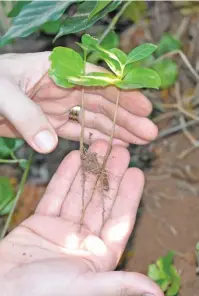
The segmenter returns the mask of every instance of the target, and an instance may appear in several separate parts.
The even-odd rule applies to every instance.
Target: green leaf
[[[178,74],[178,67],[176,63],[170,59],[164,59],[154,64],[152,68],[159,74],[161,81],[161,88],[163,89],[171,87],[175,82],[177,78]]]
[[[111,3],[105,7],[105,8],[90,19],[89,18],[90,15],[96,6],[97,2],[98,1],[86,1],[82,3],[81,2],[78,6],[77,12],[72,16],[67,18],[56,37],[55,37],[54,41],[60,37],[64,35],[65,35],[78,32],[86,29],[90,27],[95,23],[102,18],[107,14],[117,8],[122,2],[123,1],[119,1],[115,0],[117,1],[111,1]]]
[[[13,18],[17,16],[21,11],[25,5],[29,4],[31,1],[16,1],[16,4],[15,2],[14,6],[10,12],[9,11],[8,17]]]
[[[84,34],[81,39],[83,45],[90,50],[98,50],[98,49],[100,50],[101,48],[99,44],[99,40],[97,38],[93,37],[88,34]]]
[[[26,169],[28,165],[29,161],[25,159],[21,160],[21,162],[20,160],[19,165],[22,169]]]
[[[21,139],[13,139],[0,137],[0,158],[6,159],[4,158],[10,158],[11,151],[14,152],[21,147],[24,143],[25,142]]]
[[[56,34],[58,33],[61,26],[61,24],[60,20],[55,20],[57,21],[53,21],[45,23],[40,29],[47,34]]]
[[[11,40],[18,37],[26,37],[32,33],[40,27],[47,22],[51,21],[55,21],[59,19],[67,8],[70,6],[73,1],[72,0],[68,1],[37,1],[35,0],[30,3],[23,7],[23,8],[17,16],[13,20],[12,26],[10,28],[4,36],[0,37],[0,46],[3,46]]]
[[[199,242],[197,242],[196,247],[196,251],[198,251],[199,253]]]
[[[127,56],[124,52],[116,48],[112,48],[114,49],[110,49],[109,52],[115,55],[123,68],[124,68],[125,64],[126,64]]]
[[[94,73],[88,73],[87,75],[78,77],[68,77],[68,81],[75,84],[85,86],[99,86],[104,87],[111,84],[115,84],[114,83],[119,80],[114,76],[110,74],[97,72],[92,72]]]
[[[104,38],[100,44],[103,48],[108,49],[117,48],[119,45],[119,37],[114,31],[110,31],[106,37]]]
[[[159,43],[158,48],[157,48],[155,53],[156,57],[158,57],[166,53],[174,50],[178,50],[181,49],[182,45],[180,40],[176,39],[175,37],[168,33],[165,33],[162,37]]]
[[[120,62],[116,54],[111,50],[107,50],[100,45],[98,39],[97,39],[93,37],[88,34],[86,34],[82,36],[82,42],[83,46],[87,47],[89,51],[90,50],[96,50],[99,54],[99,56],[98,57],[106,62],[109,67],[117,76],[121,76],[123,70]],[[116,51],[121,52],[119,49],[115,49]]]
[[[156,281],[156,282],[163,292],[166,292],[168,288],[171,283],[168,279],[161,279],[163,280]]]
[[[51,75],[62,79],[66,79],[69,76],[76,76],[83,75],[84,71],[84,62],[81,56],[71,48],[60,47],[56,47],[52,52],[49,58],[50,62],[51,60],[51,65],[49,73],[50,77]]]
[[[180,277],[174,265],[173,264],[174,253],[173,251],[169,251],[167,255],[158,259],[155,264],[150,265],[148,269],[148,276],[158,284],[162,290],[163,291],[164,291],[166,296],[177,296],[178,293],[180,289]]]
[[[121,65],[119,61],[115,59],[109,57],[109,55],[108,55],[104,52],[100,52],[100,58],[105,61],[106,65],[107,64],[111,71],[115,73],[118,77],[122,76],[123,68],[122,70]]]
[[[9,213],[12,205],[14,196],[14,192],[11,184],[9,178],[2,176],[0,176],[0,215],[5,215]]]
[[[15,139],[13,138],[4,138],[3,140],[6,146],[11,150],[15,147]]]
[[[49,70],[48,73],[49,76],[54,82],[57,86],[65,88],[73,88],[74,86],[74,84],[69,83],[66,78],[61,78],[57,76],[52,72],[54,71]]]
[[[129,72],[128,73],[121,82],[119,82],[116,84],[119,88],[126,89],[148,88],[154,88],[158,89],[159,88],[161,83],[159,75],[154,71],[150,69],[144,68],[137,68],[133,69]]]
[[[174,265],[171,265],[170,267],[171,277],[172,279],[172,283],[168,289],[167,293],[165,294],[168,296],[173,296],[177,295],[180,289],[180,277]]]
[[[157,264],[150,264],[148,268],[148,275],[152,280],[157,281],[161,279],[161,275],[159,270],[157,266],[155,265]]]
[[[123,18],[130,20],[133,22],[137,23],[143,17],[145,12],[146,12],[148,7],[147,8],[147,3],[144,1],[132,1],[132,2],[127,8],[124,12],[123,14]]]
[[[149,56],[156,50],[157,46],[153,44],[147,43],[145,43],[135,48],[128,54],[127,61],[126,63],[128,64],[139,61],[148,57]]]
[[[99,0],[96,5],[92,12],[91,12],[89,16],[89,20],[91,19],[101,11],[108,5],[109,5],[112,0],[105,1],[101,1]]]
[[[117,34],[113,31],[111,31],[100,44],[104,49],[109,50],[119,46],[119,38]],[[99,52],[95,51],[93,51],[88,57],[87,61],[91,63],[98,64],[99,61],[104,59],[101,57]]]

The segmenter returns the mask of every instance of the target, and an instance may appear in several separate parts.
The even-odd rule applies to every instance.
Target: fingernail
[[[55,145],[55,139],[51,132],[47,131],[43,131],[39,133],[35,136],[35,142],[38,148],[44,152],[47,152],[52,150]]]
[[[146,293],[146,294],[141,295],[143,296],[156,296],[154,294]]]

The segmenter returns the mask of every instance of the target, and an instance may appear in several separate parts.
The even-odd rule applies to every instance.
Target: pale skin
[[[80,156],[78,151],[71,152],[62,163],[52,179],[34,215],[25,221],[5,238],[0,244],[0,283],[2,296],[66,296],[116,296],[145,295],[164,296],[159,288],[145,276],[134,272],[113,272],[124,249],[133,227],[144,183],[143,173],[136,169],[127,169],[129,161],[129,154],[125,147],[130,143],[145,144],[157,136],[157,128],[150,120],[146,118],[151,111],[151,103],[139,92],[121,92],[120,104],[113,148],[107,163],[109,186],[109,192],[101,192],[99,185],[88,207],[81,228],[80,223],[82,215],[82,188]],[[35,151],[47,154],[57,146],[58,136],[79,141],[81,124],[68,120],[68,113],[72,107],[80,104],[81,96],[80,89],[68,90],[59,88],[51,81],[46,73],[49,66],[48,57],[50,52],[21,55],[0,55],[0,136],[12,137],[19,136],[23,137]],[[86,128],[85,133],[85,142],[89,142],[89,134],[93,133],[91,151],[97,153],[99,162],[106,153],[108,136],[112,127],[112,121],[117,90],[113,86],[105,89],[85,89]],[[85,183],[85,204],[89,199],[97,176],[90,173]],[[96,66],[88,65],[88,71],[99,70]],[[104,197],[105,221],[102,220],[103,199]],[[81,122],[81,113],[78,120]]]
[[[129,152],[121,146],[115,146],[112,150],[107,165],[109,180],[110,190],[104,194],[105,208],[105,223],[102,219],[102,194],[99,188],[95,193],[85,215],[83,226],[79,227],[82,213],[81,200],[81,164],[79,152],[74,150],[66,157],[52,179],[34,215],[27,219],[4,239],[0,245],[0,277],[4,286],[3,295],[10,296],[38,296],[42,295],[55,296],[59,295],[82,296],[136,296],[147,295],[164,296],[157,286],[145,276],[134,272],[113,272],[124,249],[133,227],[144,183],[143,173],[139,170],[131,168],[127,169],[129,161]],[[107,143],[103,141],[97,141],[90,147],[91,151],[97,153],[99,162],[106,151]],[[89,201],[91,189],[94,185],[96,175],[89,174],[85,186],[85,202]]]

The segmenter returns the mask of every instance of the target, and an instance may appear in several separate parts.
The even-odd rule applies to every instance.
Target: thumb
[[[56,147],[58,139],[55,131],[48,120],[39,106],[21,92],[20,88],[7,79],[0,79],[0,113],[11,122],[11,123],[33,149],[41,153],[47,153],[51,151]]]
[[[160,289],[156,284],[147,277],[143,275],[138,273],[120,271],[111,272],[101,273],[89,275],[88,284],[85,286],[87,287],[85,295],[94,296],[152,296],[164,296],[163,292]]]

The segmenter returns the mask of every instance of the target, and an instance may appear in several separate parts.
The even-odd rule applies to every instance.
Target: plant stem
[[[4,163],[7,164],[5,163],[10,164],[16,164],[21,162],[25,160],[21,159],[11,159],[13,160],[0,159],[0,163]]]
[[[82,114],[81,127],[80,142],[80,149],[81,157],[83,157],[84,151],[84,134],[85,118],[84,102],[84,88],[82,88],[81,97],[81,108]]]
[[[117,116],[118,109],[120,96],[120,90],[118,90],[118,94],[117,94],[115,110],[113,122],[113,126],[109,141],[108,146],[108,148],[105,156],[101,167],[100,172],[93,187],[92,193],[90,198],[88,202],[85,207],[82,215],[81,224],[83,224],[83,221],[85,212],[89,205],[92,200],[94,192],[95,192],[96,186],[101,177],[103,177],[103,175],[107,161],[111,151],[113,139],[114,138],[115,128]],[[104,207],[103,209],[103,223],[104,221]],[[103,208],[104,206],[104,201],[103,203]]]
[[[113,138],[114,138],[115,128],[117,116],[118,109],[120,96],[120,90],[118,90],[117,98],[116,99],[116,103],[114,116],[113,123],[112,131],[109,142],[108,149],[103,162],[102,167],[102,172],[105,169],[106,163],[110,154],[112,146]]]
[[[83,161],[84,159],[84,136],[85,118],[84,100],[84,88],[82,88],[81,104],[82,112],[81,130],[80,141],[80,156],[81,160],[82,178],[82,214],[84,211],[84,204],[85,186],[85,173]]]
[[[26,182],[30,168],[31,162],[32,162],[33,152],[31,152],[30,157],[29,157],[27,166],[24,172],[20,183],[19,186],[18,190],[16,194],[12,208],[8,216],[5,224],[1,234],[0,236],[0,240],[3,239],[6,234],[8,229],[13,215],[18,202],[22,192],[23,192],[24,186]]]
[[[102,35],[99,40],[99,43],[101,43],[109,33],[112,30],[114,30],[115,26],[119,19],[122,15],[126,9],[132,2],[133,1],[127,1],[123,6],[119,12],[115,15],[110,24],[107,28]]]

